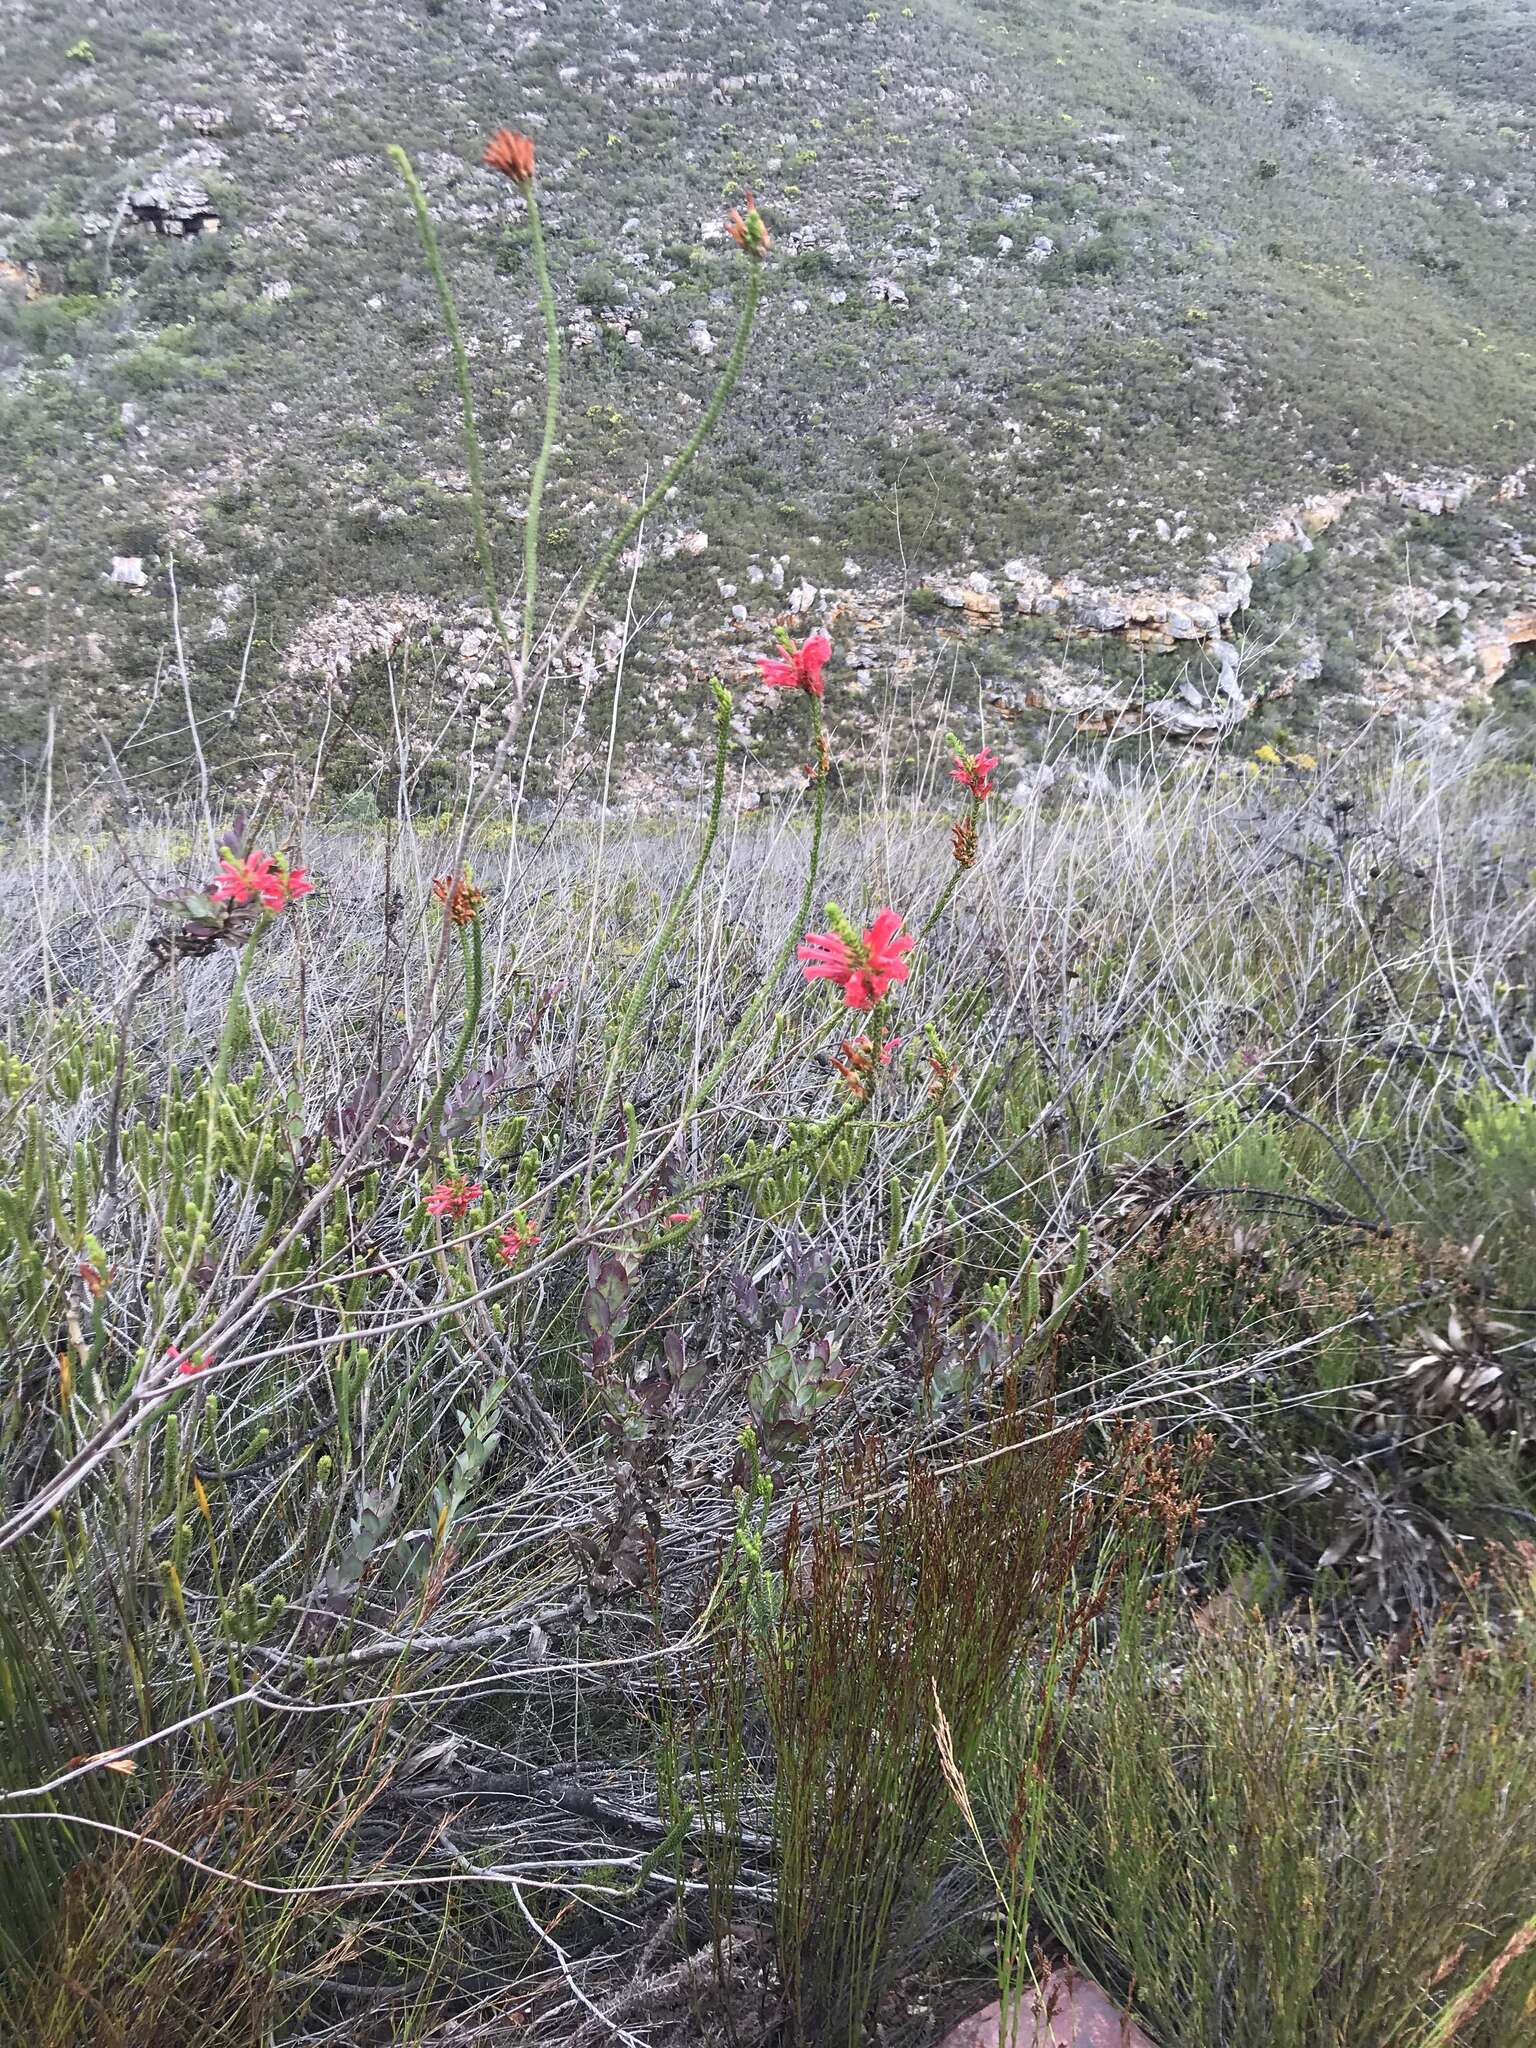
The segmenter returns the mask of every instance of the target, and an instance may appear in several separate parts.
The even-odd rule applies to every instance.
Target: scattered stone
[[[1114,2003],[1103,1989],[1090,1979],[1056,1969],[1038,1991],[1030,1987],[1022,1995],[1016,2028],[1006,2037],[1013,2048],[1156,2048],[1150,2037]],[[1003,2048],[1001,2002],[996,2002],[967,2019],[947,2035],[940,2048]]]
[[[144,570],[142,558],[137,556],[113,556],[108,578],[111,584],[132,589],[147,588],[148,580]]]
[[[1106,633],[1120,631],[1129,624],[1129,610],[1125,604],[1111,600],[1098,601],[1073,605],[1072,614],[1074,622],[1092,631]]]
[[[1536,644],[1536,614],[1514,616],[1507,620],[1500,631],[1479,646],[1477,658],[1482,681],[1489,687],[1501,680],[1519,657],[1523,649]]]

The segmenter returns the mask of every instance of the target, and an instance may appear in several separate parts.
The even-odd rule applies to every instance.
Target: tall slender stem
[[[826,791],[829,771],[825,755],[821,699],[808,692],[811,709],[816,776],[810,859],[799,908],[776,956],[712,1066],[696,1086],[681,1112],[684,1120],[698,1109],[729,1065],[738,1048],[772,998],[793,951],[808,926],[819,869],[825,813]]]
[[[926,939],[938,923],[960,883],[970,871],[970,865],[963,865],[957,860],[952,867],[949,877],[933,907],[917,935],[919,941]],[[968,821],[972,834],[977,830],[981,808],[980,802],[974,795],[970,798]]]
[[[711,683],[716,705],[717,742],[714,778],[706,831],[694,867],[685,885],[677,893],[618,1017],[601,1095],[593,1120],[593,1146],[613,1097],[620,1072],[641,1013],[682,916],[697,891],[717,837],[723,805],[725,773],[730,733],[731,698],[717,677]]]
[[[620,552],[690,464],[698,450],[717,423],[743,366],[761,294],[762,263],[755,257],[749,261],[748,287],[733,346],[711,400],[694,432],[640,506],[608,544],[578,598],[575,608],[560,637],[560,645],[569,639]]]
[[[557,318],[537,197],[531,180],[522,187],[528,210],[534,267],[546,332],[546,404],[542,443],[531,475],[524,539],[524,590],[521,657],[525,667],[532,648],[538,571],[539,524],[544,487],[556,432],[560,389],[560,356]]]
[[[456,309],[423,190],[408,156],[400,145],[390,145],[388,154],[402,175],[416,218],[419,237],[437,291],[453,360],[462,416],[473,530],[485,598],[499,639],[510,655],[511,645],[497,593],[485,505],[482,458],[474,415],[468,358]]]
[[[480,919],[477,913],[460,936],[465,972],[465,1009],[457,1042],[418,1127],[425,1135],[429,1144],[436,1145],[438,1120],[450,1090],[460,1074],[479,1022],[483,988],[482,942]],[[450,915],[445,904],[444,917]]]

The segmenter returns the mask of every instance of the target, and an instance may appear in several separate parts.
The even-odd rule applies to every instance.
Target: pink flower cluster
[[[984,802],[994,793],[995,785],[994,776],[999,763],[999,756],[990,749],[983,748],[973,756],[960,754],[957,764],[951,771],[952,778],[964,786],[977,803]]]
[[[914,940],[901,931],[901,916],[890,908],[883,908],[854,943],[838,932],[808,933],[795,953],[807,980],[828,980],[841,987],[848,1010],[868,1011],[883,998],[891,983],[905,983],[910,971],[905,956],[912,948]]]
[[[271,854],[254,849],[248,856],[224,852],[219,874],[208,893],[212,900],[241,906],[256,900],[266,910],[280,912],[293,902],[312,892],[313,885],[302,867],[285,867]]]
[[[501,1235],[499,1242],[499,1252],[503,1261],[510,1264],[526,1250],[534,1249],[540,1241],[540,1233],[536,1224],[530,1220],[519,1210],[512,1226]]]

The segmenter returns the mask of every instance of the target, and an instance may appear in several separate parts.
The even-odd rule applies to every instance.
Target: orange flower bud
[[[435,899],[444,907],[445,913],[456,926],[462,927],[474,922],[485,900],[483,892],[466,881],[449,874],[433,879],[433,892]]]
[[[738,246],[755,258],[760,258],[771,245],[771,238],[762,217],[757,208],[754,195],[749,191],[746,195],[746,212],[733,208],[726,221],[727,231]]]

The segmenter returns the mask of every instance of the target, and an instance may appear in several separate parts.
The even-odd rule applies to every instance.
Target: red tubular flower
[[[444,906],[445,913],[456,926],[462,927],[474,922],[485,901],[484,893],[464,879],[448,874],[434,879],[432,887],[435,899]]]
[[[283,868],[270,853],[254,850],[245,856],[226,851],[223,855],[219,874],[208,893],[212,901],[233,903],[239,907],[256,900],[267,910],[279,913],[290,903],[312,892],[313,886],[302,867]]]
[[[757,661],[765,682],[774,686],[798,688],[818,698],[824,697],[823,670],[832,653],[832,643],[825,631],[818,631],[808,637],[797,650],[791,643],[786,658],[758,657]]]
[[[440,1218],[462,1219],[471,1205],[484,1194],[483,1186],[476,1182],[466,1182],[462,1176],[456,1176],[437,1184],[424,1199],[424,1205],[430,1215]]]
[[[827,979],[844,987],[856,969],[856,964],[852,950],[846,941],[835,933],[813,933],[808,933],[797,948],[796,956],[806,980]]]
[[[493,134],[486,145],[482,160],[486,166],[503,174],[519,185],[530,185],[534,175],[535,145],[531,137],[503,128]]]
[[[227,853],[223,856],[219,874],[209,893],[213,901],[225,901],[240,905],[256,900],[267,902],[270,892],[281,889],[281,879],[271,856],[260,851],[243,856]]]
[[[883,907],[854,944],[837,932],[807,934],[795,953],[807,980],[831,980],[842,988],[846,1008],[867,1012],[883,997],[892,983],[905,983],[910,971],[905,957],[915,941],[901,931],[901,917],[893,909]]]
[[[524,1251],[536,1247],[541,1239],[538,1227],[519,1212],[514,1224],[500,1236],[499,1252],[503,1261],[510,1264]]]
[[[1000,759],[991,749],[983,749],[973,756],[962,755],[951,772],[952,778],[963,785],[977,802],[983,802],[995,792],[994,776]]]
[[[175,1345],[168,1345],[165,1354],[167,1361],[175,1365],[179,1376],[190,1377],[199,1374],[214,1362],[211,1356],[202,1353],[192,1354],[183,1353]]]
[[[874,1075],[875,1063],[873,1042],[867,1034],[854,1039],[844,1039],[839,1054],[831,1060],[832,1067],[855,1100],[862,1102],[867,1099]],[[888,1067],[904,1041],[896,1036],[882,1044],[879,1061],[880,1067]]]

